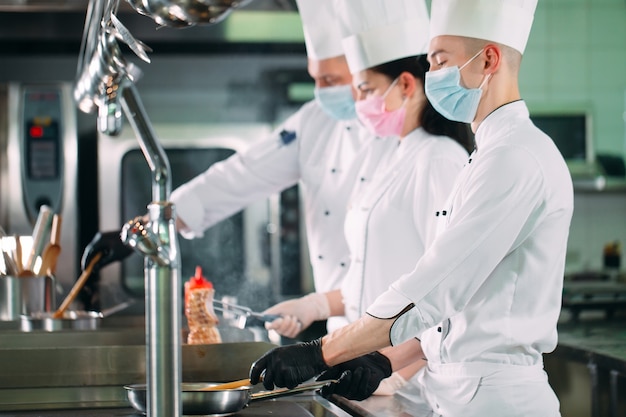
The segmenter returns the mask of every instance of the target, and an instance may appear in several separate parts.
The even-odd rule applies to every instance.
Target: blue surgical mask
[[[460,122],[470,123],[474,120],[483,91],[482,88],[489,79],[491,74],[487,76],[478,88],[473,88],[469,89],[460,85],[460,71],[482,53],[483,49],[471,58],[461,67],[455,66],[427,72],[425,78],[425,92],[428,99],[432,105],[441,115],[450,120]]]
[[[315,97],[318,103],[325,112],[335,119],[340,120],[348,120],[356,118],[355,103],[352,92],[352,88],[349,84],[347,85],[335,86],[318,88],[316,87],[314,91]]]

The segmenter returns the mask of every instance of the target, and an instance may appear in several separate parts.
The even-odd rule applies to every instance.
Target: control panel
[[[63,142],[62,93],[60,88],[28,86],[23,89],[23,98],[21,139],[22,174],[23,196],[28,217],[33,223],[36,218],[41,205],[49,205],[55,213],[61,212],[63,189]]]

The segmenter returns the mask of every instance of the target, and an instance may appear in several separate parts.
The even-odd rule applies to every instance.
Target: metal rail
[[[80,109],[88,114],[97,110],[99,131],[109,135],[118,135],[122,128],[122,111],[127,117],[136,135],[152,176],[152,201],[148,207],[148,218],[138,217],[124,225],[120,237],[144,256],[144,271],[146,298],[146,336],[147,414],[151,417],[177,417],[182,414],[181,393],[181,333],[182,309],[179,247],[175,225],[175,208],[169,200],[171,189],[171,170],[168,159],[154,132],[134,83],[140,77],[140,71],[131,63],[125,61],[117,41],[125,42],[137,56],[147,62],[150,49],[132,36],[115,15],[120,0],[90,0],[87,13],[78,65],[74,97]],[[223,20],[233,8],[247,4],[250,0],[128,0],[135,10],[153,18],[158,24],[183,27],[198,24],[211,24]]]

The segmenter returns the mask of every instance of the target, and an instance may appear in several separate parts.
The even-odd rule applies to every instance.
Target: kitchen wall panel
[[[541,0],[538,4],[533,27],[523,62],[520,80],[522,95],[527,99],[531,111],[536,108],[550,109],[556,112],[574,108],[587,110],[592,116],[594,144],[597,152],[618,154],[626,157],[625,107],[626,77],[626,4],[623,0]]]

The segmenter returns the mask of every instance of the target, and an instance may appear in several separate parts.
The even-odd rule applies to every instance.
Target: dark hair
[[[426,104],[420,116],[420,124],[423,129],[430,134],[447,136],[453,139],[470,152],[474,149],[474,137],[468,124],[448,120],[435,110],[427,98]],[[429,64],[425,55],[420,55],[400,59],[392,61],[370,68],[370,70],[388,76],[391,80],[395,80],[403,72],[409,72],[415,77],[420,79],[423,86],[425,82],[425,75],[429,68]]]

